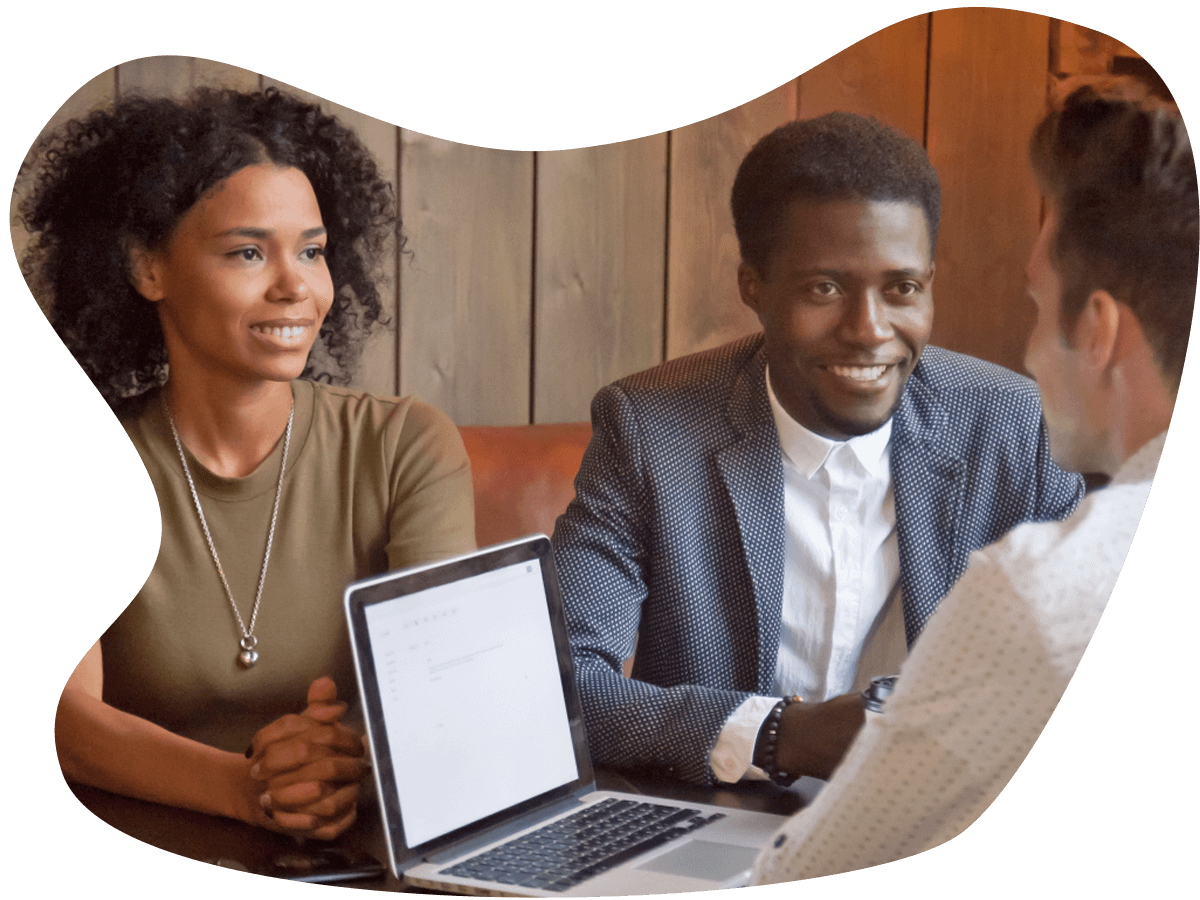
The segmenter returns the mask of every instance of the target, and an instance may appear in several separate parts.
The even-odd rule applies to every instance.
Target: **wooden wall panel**
[[[903,131],[919,142],[924,142],[926,73],[929,15],[920,15],[889,26],[844,50],[799,77],[799,118],[809,118],[838,110],[872,116]]]
[[[932,16],[928,148],[943,184],[943,207],[935,286],[936,310],[932,342],[1021,370],[1025,344],[1032,319],[1032,307],[1024,293],[1024,267],[1039,226],[1040,200],[1026,157],[1026,143],[1044,105],[1049,49],[1049,20],[1041,16],[990,8],[942,10]]]
[[[259,89],[261,82],[259,74],[234,66],[199,58],[176,56],[155,56],[123,63],[117,68],[118,90],[122,97],[136,91],[151,95],[181,97],[197,86],[224,87],[250,91]]]
[[[586,149],[539,153],[537,172],[534,391],[534,422],[556,422],[588,419],[590,400],[598,388],[624,375],[661,362],[663,328],[666,210],[666,134]]]
[[[756,316],[741,303],[735,275],[740,258],[729,206],[729,195],[738,166],[756,140],[796,115],[796,85],[791,82],[742,106],[672,133],[668,238],[668,289],[666,358],[672,358],[720,344],[759,328]]]
[[[978,8],[941,11],[905,20],[868,37],[787,84],[722,115],[673,132],[615,146],[539,154],[505,152],[461,146],[407,132],[312,96],[354,128],[372,150],[385,176],[396,183],[412,256],[388,260],[381,280],[393,327],[370,342],[354,386],[378,393],[416,393],[444,409],[460,424],[513,424],[583,419],[593,391],[613,379],[672,357],[710,347],[759,328],[756,319],[740,302],[735,281],[739,255],[727,204],[739,161],[759,137],[789,119],[842,109],[871,114],[925,140],[945,186],[943,223],[938,258],[935,342],[1020,368],[1029,315],[1022,284],[1025,259],[1037,227],[1039,201],[1025,161],[1025,139],[1042,106],[1048,68],[1088,67],[1094,33],[1028,13]],[[179,96],[200,83],[252,89],[271,83],[252,72],[204,60],[160,57],[132,61],[96,78],[65,105],[57,120],[131,90]],[[14,244],[23,245],[25,233],[14,227]]]
[[[414,393],[448,413],[461,426],[529,423],[530,398],[533,154],[472,147],[401,130],[401,210],[413,257],[401,266],[401,393]]]

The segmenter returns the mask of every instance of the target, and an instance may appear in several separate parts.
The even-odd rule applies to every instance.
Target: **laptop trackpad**
[[[657,872],[720,882],[750,868],[759,854],[756,848],[698,840],[688,842],[643,864],[636,868]]]

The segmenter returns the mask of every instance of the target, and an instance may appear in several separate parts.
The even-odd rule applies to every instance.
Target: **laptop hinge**
[[[424,857],[427,862],[438,865],[473,851],[488,844],[502,840],[517,832],[583,805],[578,796],[571,795],[548,805],[518,816],[508,822],[489,828],[482,834],[470,837],[456,843],[438,852]]]

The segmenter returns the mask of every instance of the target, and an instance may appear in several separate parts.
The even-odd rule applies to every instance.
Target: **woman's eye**
[[[325,247],[314,246],[305,248],[300,255],[307,261],[314,261],[317,259],[325,256]]]
[[[251,262],[263,259],[257,247],[245,247],[232,251],[228,256],[242,261]]]

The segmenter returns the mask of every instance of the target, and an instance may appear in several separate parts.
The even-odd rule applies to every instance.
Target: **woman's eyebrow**
[[[275,235],[275,229],[248,227],[235,227],[218,233],[217,237],[237,236],[258,239],[267,239]],[[327,234],[327,229],[322,225],[304,230],[301,234],[301,239],[309,239]]]

